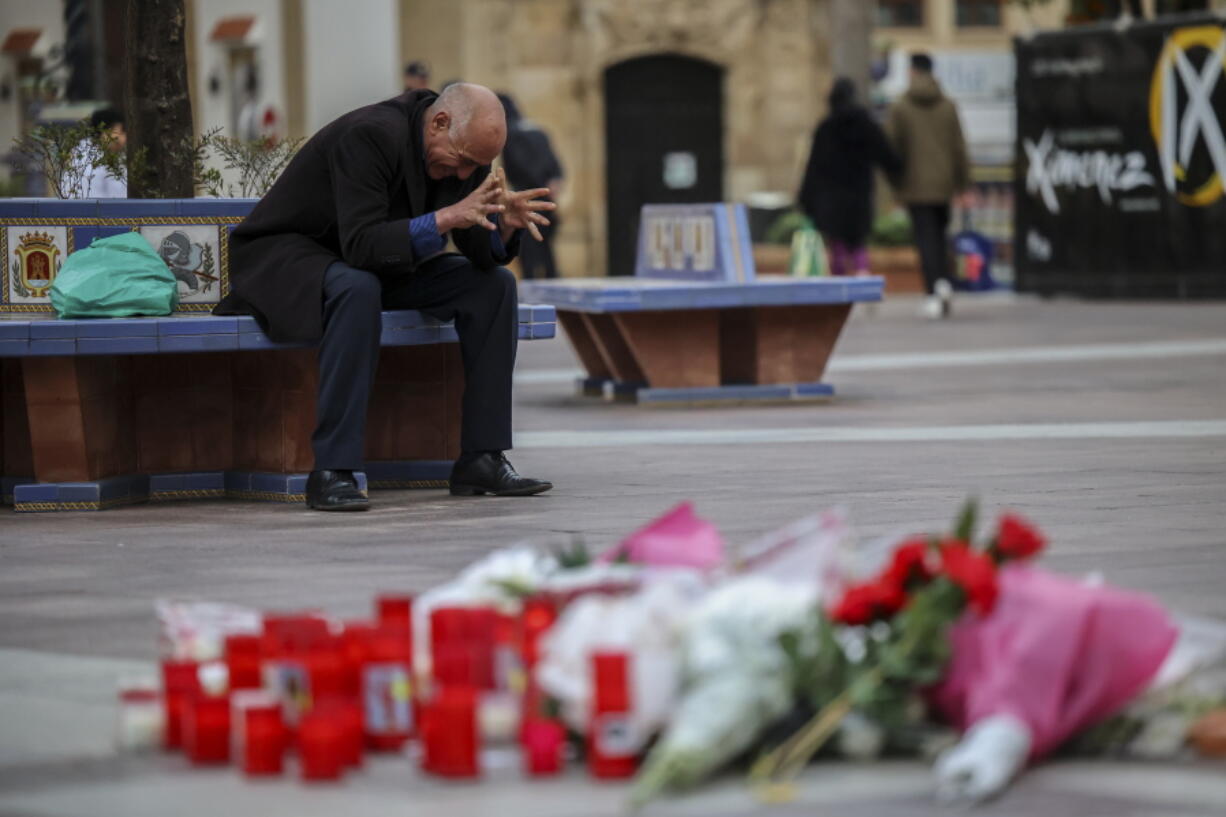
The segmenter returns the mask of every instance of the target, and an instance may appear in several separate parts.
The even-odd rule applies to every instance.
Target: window
[[[924,0],[879,0],[877,14],[877,26],[882,27],[920,27],[924,25]]]
[[[999,27],[1002,23],[1002,5],[1001,0],[957,0],[956,7],[956,24],[960,27]]]

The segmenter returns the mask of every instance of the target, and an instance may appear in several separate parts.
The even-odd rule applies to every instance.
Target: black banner
[[[1017,41],[1018,150],[1016,180],[1016,287],[1021,291],[1131,297],[1226,297],[1226,30],[1220,17],[1186,17],[1167,22],[1055,32]]]

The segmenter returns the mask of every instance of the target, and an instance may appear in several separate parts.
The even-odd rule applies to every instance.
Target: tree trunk
[[[126,124],[129,175],[128,192],[129,198],[189,198],[194,196],[193,171],[194,162],[192,114],[187,79],[184,0],[127,0]]]
[[[832,64],[835,76],[847,76],[855,82],[861,100],[867,102],[871,91],[872,36],[875,25],[877,9],[877,0],[828,0],[831,26]]]

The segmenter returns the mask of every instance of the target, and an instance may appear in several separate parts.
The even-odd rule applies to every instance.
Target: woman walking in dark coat
[[[867,274],[869,265],[866,244],[875,215],[873,167],[879,166],[891,177],[902,172],[901,162],[891,147],[882,129],[872,118],[868,111],[857,103],[855,84],[848,78],[838,78],[829,96],[829,114],[817,128],[799,196],[799,205],[824,237],[830,249],[832,273],[836,275]]]

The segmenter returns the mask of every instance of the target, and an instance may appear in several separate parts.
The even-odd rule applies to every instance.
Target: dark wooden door
[[[722,68],[709,62],[675,55],[657,55],[620,62],[605,71],[608,268],[609,275],[633,275],[640,207],[646,203],[717,202],[723,199],[723,113]]]

